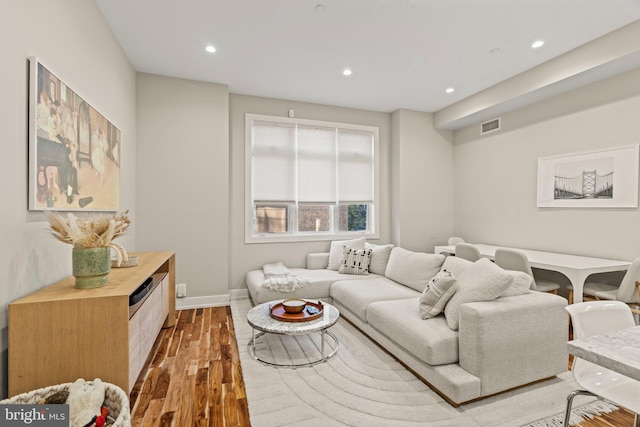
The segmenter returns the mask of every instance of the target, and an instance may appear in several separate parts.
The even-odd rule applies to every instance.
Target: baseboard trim
[[[241,299],[249,298],[249,294],[248,289],[232,289],[234,290],[229,290],[229,296],[230,300],[234,300]]]
[[[228,295],[218,295],[199,297],[192,297],[176,298],[176,310],[189,309],[193,309],[209,307],[226,306],[230,305],[230,300],[242,299],[250,297],[247,289],[241,289],[237,290],[230,290]]]
[[[190,309],[210,307],[225,306],[230,304],[229,295],[215,295],[217,296],[194,297],[176,298],[176,310]]]

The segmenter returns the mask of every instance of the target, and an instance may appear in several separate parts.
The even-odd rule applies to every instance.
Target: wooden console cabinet
[[[75,278],[69,277],[11,303],[8,308],[8,383],[10,396],[48,386],[73,381],[80,377],[89,380],[96,378],[118,385],[129,394],[162,327],[174,326],[175,320],[175,254],[171,252],[144,252],[132,254],[139,256],[139,265],[135,267],[111,269],[107,285],[93,289],[75,289]],[[149,278],[154,278],[154,287],[135,305],[129,307],[129,297]]]

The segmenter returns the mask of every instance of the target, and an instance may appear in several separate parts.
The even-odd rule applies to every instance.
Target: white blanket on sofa
[[[261,286],[274,291],[283,292],[290,292],[307,285],[309,281],[303,278],[299,278],[292,274],[286,266],[285,267],[281,261],[276,263],[271,263],[263,265],[263,272],[265,276],[265,280]]]

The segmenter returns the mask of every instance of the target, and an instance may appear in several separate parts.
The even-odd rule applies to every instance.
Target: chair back
[[[579,339],[588,337],[594,335],[599,335],[618,330],[635,326],[635,322],[630,307],[626,304],[620,301],[604,300],[598,300],[571,304],[565,307],[571,317],[573,329],[574,339]]]
[[[463,238],[459,237],[450,237],[448,240],[448,245],[450,246],[454,246],[460,243],[465,243],[465,241]]]
[[[616,293],[616,300],[628,303],[640,303],[640,297],[636,285],[636,281],[640,280],[640,258],[636,258],[630,265]]]
[[[535,290],[537,289],[532,269],[531,268],[526,254],[520,251],[511,249],[499,248],[495,252],[494,262],[495,260],[496,265],[506,270],[520,271],[526,273],[532,278],[531,289]]]
[[[640,392],[640,385],[637,381],[608,369],[600,365],[575,357],[571,370],[575,379],[579,386],[595,394],[635,412],[640,411],[640,405],[637,397]],[[607,300],[600,300],[572,304],[564,308],[570,313],[575,339],[582,339],[590,336],[603,334],[635,326],[633,315],[629,306],[621,301]]]
[[[481,258],[479,250],[476,246],[468,243],[458,243],[455,247],[455,256],[474,262]]]

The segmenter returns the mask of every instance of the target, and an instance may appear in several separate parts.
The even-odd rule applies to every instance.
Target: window
[[[246,242],[308,240],[330,240],[340,236],[347,238],[356,235],[377,237],[378,127],[246,114],[246,127],[245,176],[246,182]]]

